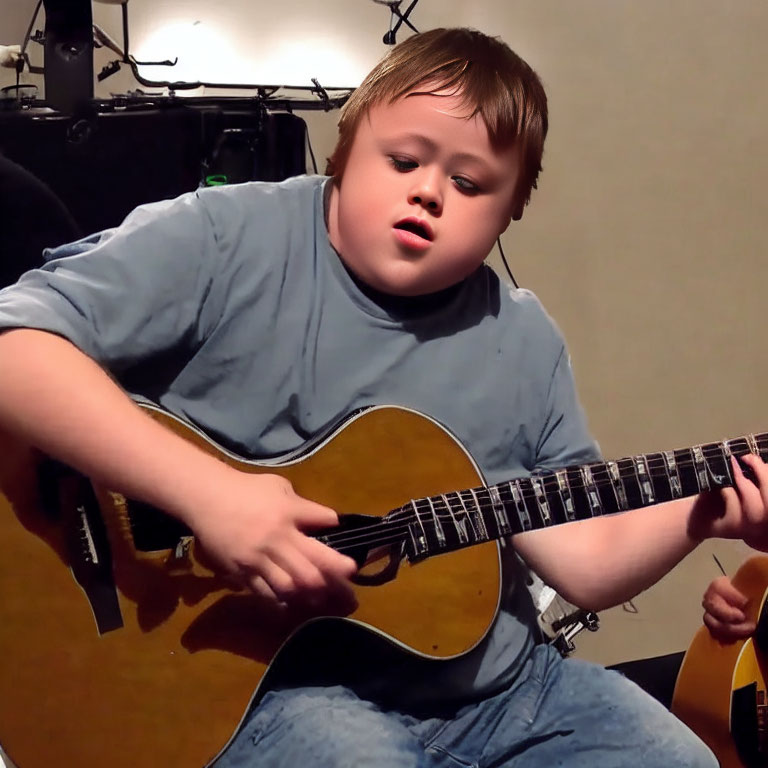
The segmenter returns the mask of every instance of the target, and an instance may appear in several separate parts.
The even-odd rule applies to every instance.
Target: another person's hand
[[[705,612],[703,618],[704,623],[714,638],[722,642],[730,642],[748,637],[755,631],[755,623],[747,618],[745,611],[749,599],[736,589],[727,576],[722,576],[710,583],[702,599],[702,606]]]

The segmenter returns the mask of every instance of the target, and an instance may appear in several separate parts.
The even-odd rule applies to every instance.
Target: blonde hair
[[[538,179],[547,129],[547,100],[541,81],[529,65],[500,40],[468,28],[440,28],[412,36],[392,49],[368,75],[343,107],[338,125],[339,137],[325,172],[341,182],[358,125],[371,108],[378,103],[390,103],[421,88],[425,93],[448,92],[458,95],[470,118],[479,114],[485,123],[492,146],[496,149],[517,145],[520,151],[520,173],[514,196],[513,218],[520,219]]]

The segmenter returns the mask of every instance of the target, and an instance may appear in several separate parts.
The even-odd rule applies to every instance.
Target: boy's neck
[[[427,294],[414,296],[400,296],[383,292],[364,283],[344,262],[340,256],[340,261],[355,284],[362,293],[379,307],[388,313],[404,318],[413,318],[429,314],[448,304],[459,292],[464,282],[462,281],[439,291]]]

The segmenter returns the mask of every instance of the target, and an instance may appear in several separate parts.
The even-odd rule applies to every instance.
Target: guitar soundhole
[[[135,548],[139,551],[146,552],[173,549],[183,537],[191,536],[192,532],[186,525],[152,505],[133,500],[127,500],[127,511]]]

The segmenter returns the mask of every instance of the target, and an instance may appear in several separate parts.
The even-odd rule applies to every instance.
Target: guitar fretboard
[[[419,560],[433,555],[527,531],[584,519],[636,509],[697,494],[701,492],[734,485],[731,456],[738,458],[750,452],[768,460],[768,432],[725,441],[670,451],[638,455],[613,461],[568,467],[487,487],[480,487],[418,499],[393,512],[390,519],[402,522],[409,520],[405,554],[411,560]]]

